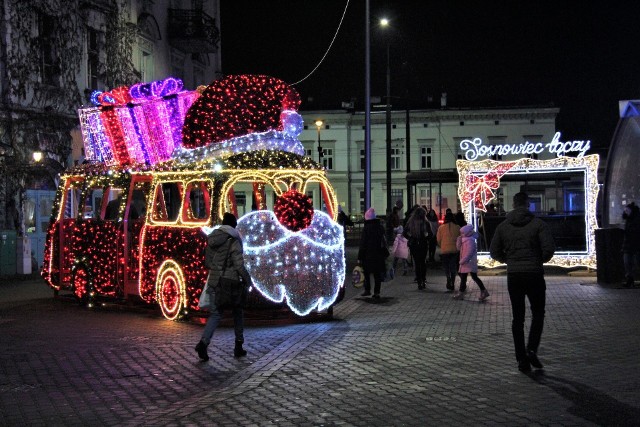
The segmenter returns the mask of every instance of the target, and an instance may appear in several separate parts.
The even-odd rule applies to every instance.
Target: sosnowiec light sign
[[[561,132],[556,132],[551,142],[526,142],[519,144],[506,144],[484,145],[480,138],[467,139],[460,142],[460,148],[465,151],[465,160],[457,160],[456,165],[459,177],[458,194],[465,217],[477,227],[478,218],[486,209],[487,204],[495,198],[495,192],[500,186],[500,178],[506,174],[517,174],[528,175],[530,180],[532,175],[538,173],[559,173],[584,172],[585,235],[586,247],[584,251],[558,251],[547,264],[564,267],[584,266],[596,269],[595,238],[595,229],[597,228],[596,205],[599,188],[597,177],[599,158],[598,154],[584,155],[590,149],[590,141],[561,141]],[[546,150],[558,157],[548,160],[540,160],[524,157],[516,160],[500,161],[484,158],[496,155],[524,155],[539,154]],[[478,264],[487,267],[495,267],[501,265],[491,258],[487,252],[478,252]],[[576,153],[575,157],[566,156],[567,153]]]
[[[561,132],[556,132],[554,136],[550,142],[532,142],[526,141],[519,144],[507,144],[485,145],[481,138],[465,139],[460,142],[460,148],[465,151],[465,156],[466,160],[473,161],[483,157],[491,157],[497,155],[503,156],[508,155],[526,155],[539,154],[546,151],[560,157],[570,153],[577,153],[577,158],[582,158],[590,148],[590,140],[561,141]]]

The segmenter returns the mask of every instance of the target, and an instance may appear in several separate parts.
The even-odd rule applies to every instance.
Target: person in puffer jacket
[[[223,314],[223,308],[215,306],[215,288],[221,276],[231,279],[238,280],[242,279],[242,284],[247,290],[252,284],[252,280],[244,265],[242,241],[238,232],[235,228],[237,224],[236,217],[230,213],[224,213],[222,225],[214,229],[208,237],[208,246],[205,252],[205,265],[210,269],[207,281],[207,288],[212,302],[209,316],[200,340],[195,349],[201,359],[205,361],[209,360],[207,348]],[[242,357],[248,353],[243,348],[244,337],[243,332],[243,307],[239,305],[232,308],[235,336],[234,357]]]
[[[456,244],[460,256],[458,273],[461,279],[459,292],[454,295],[454,299],[463,299],[466,288],[467,275],[470,273],[472,280],[477,284],[481,291],[479,300],[482,301],[489,297],[489,293],[480,279],[477,274],[478,269],[477,248],[477,238],[480,236],[474,230],[472,224],[467,224],[460,229],[460,235],[457,239]]]
[[[490,245],[490,253],[492,258],[507,265],[507,284],[512,307],[512,331],[516,356],[519,370],[526,373],[531,371],[531,365],[541,370],[542,366],[536,354],[540,343],[544,323],[546,290],[543,265],[551,259],[555,250],[553,237],[547,224],[529,211],[529,199],[527,193],[521,192],[513,196],[513,209],[497,227]],[[532,317],[528,340],[526,347],[524,336],[525,298],[529,300]]]
[[[447,212],[444,219],[444,223],[438,227],[437,234],[437,243],[440,248],[440,256],[447,280],[446,287],[449,292],[455,290],[455,279],[458,268],[458,252],[456,245],[457,238],[460,234],[460,227],[454,222],[454,216],[452,212]]]

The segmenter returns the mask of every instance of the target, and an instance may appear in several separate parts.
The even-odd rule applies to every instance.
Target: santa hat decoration
[[[189,110],[185,119],[182,134],[184,148],[195,148],[249,134],[274,130],[282,131],[284,125],[281,119],[282,112],[297,111],[301,101],[299,94],[284,81],[264,75],[232,75],[211,83]]]
[[[376,217],[376,213],[374,209],[374,208],[370,207],[365,213],[365,220],[369,220],[377,218]]]

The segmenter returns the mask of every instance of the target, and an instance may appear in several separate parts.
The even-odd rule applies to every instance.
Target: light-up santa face
[[[336,299],[345,279],[345,263],[342,227],[337,224],[324,212],[316,210],[308,227],[298,231],[291,231],[281,223],[273,211],[257,211],[244,215],[238,222],[237,228],[243,240],[245,264],[253,280],[254,286],[267,298],[276,302],[286,301],[287,305],[298,315],[306,315],[315,309],[320,310],[328,308]]]

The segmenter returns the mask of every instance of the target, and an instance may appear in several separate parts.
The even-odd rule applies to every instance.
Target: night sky
[[[608,147],[618,120],[618,100],[640,98],[640,45],[638,41],[640,18],[640,2],[554,1],[487,0],[483,1],[371,1],[371,96],[385,96],[386,46],[390,42],[393,108],[404,108],[407,93],[411,108],[439,108],[441,92],[447,92],[448,108],[528,106],[555,106],[561,108],[556,124],[564,139],[591,139],[594,147]],[[221,5],[221,27],[222,71],[225,75],[244,73],[272,75],[293,84],[304,78],[319,62],[333,38],[347,1],[272,0],[268,1],[222,0]],[[339,33],[325,60],[311,76],[295,86],[303,97],[302,109],[340,109],[341,102],[355,98],[357,110],[363,110],[364,78],[365,0],[351,0]],[[378,18],[388,16],[393,28],[385,30],[378,28]]]

